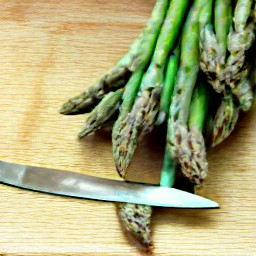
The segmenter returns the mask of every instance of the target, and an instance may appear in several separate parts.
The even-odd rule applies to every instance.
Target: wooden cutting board
[[[0,151],[2,160],[75,171],[102,177],[119,179],[115,171],[111,149],[111,135],[109,131],[103,131],[81,141],[75,139],[83,124],[83,116],[63,116],[58,113],[59,108],[64,101],[84,90],[112,67],[125,52],[147,22],[154,4],[155,0],[135,0],[131,1],[117,0],[64,0],[60,1],[46,0],[28,0],[18,1],[0,1],[0,78],[1,94]],[[205,197],[215,200],[221,204],[221,209],[208,210],[155,209],[153,218],[155,249],[155,255],[195,256],[200,255],[232,255],[251,256],[256,255],[255,241],[256,215],[255,165],[256,161],[256,110],[247,114],[241,119],[235,132],[228,140],[208,154],[210,173],[202,193]],[[117,218],[114,204],[54,196],[22,190],[0,184],[0,255],[132,255],[140,254],[132,242],[124,236]],[[163,150],[163,146],[159,141],[157,131],[146,138],[138,150],[130,171],[131,178],[144,180],[150,182],[158,182]]]

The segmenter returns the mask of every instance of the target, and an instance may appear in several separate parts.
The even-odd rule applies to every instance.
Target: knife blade
[[[162,207],[183,208],[217,208],[220,206],[215,202],[210,200],[178,189],[145,184],[100,178],[74,172],[46,168],[12,163],[0,161],[0,183],[6,184],[39,192],[43,192],[52,194],[105,201],[120,202],[124,202]]]

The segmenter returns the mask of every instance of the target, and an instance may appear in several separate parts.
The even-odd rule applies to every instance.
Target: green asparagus
[[[224,75],[223,75],[226,82],[228,84],[232,87],[234,86],[234,80],[237,81],[241,79],[241,70],[243,69],[245,62],[245,53],[252,45],[254,41],[255,37],[254,28],[254,24],[251,20],[253,0],[238,0],[236,6],[234,14],[234,24],[232,29],[229,34],[228,39],[228,50],[230,55],[227,60]]]
[[[225,88],[225,84],[223,75],[226,61],[227,43],[228,34],[232,23],[232,9],[231,0],[216,0],[215,4],[214,13],[215,18],[214,27],[216,31],[216,35],[213,31],[210,19],[207,26],[201,30],[200,43],[201,55],[200,66],[202,71],[207,75],[208,81],[216,91],[216,92],[220,93],[224,92]]]
[[[185,16],[189,1],[185,0],[172,0],[170,4],[166,18],[161,30],[153,57],[149,67],[143,78],[138,96],[131,111],[126,118],[123,127],[119,128],[119,132],[117,136],[112,139],[117,141],[116,145],[113,149],[116,166],[119,173],[122,177],[125,177],[126,171],[129,164],[140,140],[148,133],[152,130],[158,116],[161,91],[163,86],[164,72],[169,54],[175,45],[183,20]]]
[[[63,105],[60,111],[63,114],[78,114],[85,113],[85,125],[78,138],[92,134],[110,121],[115,121],[112,131],[112,141],[114,158],[118,173],[121,177],[126,178],[127,169],[140,140],[157,125],[167,124],[167,129],[165,150],[160,179],[160,186],[173,187],[179,166],[182,174],[195,184],[201,184],[208,174],[208,164],[206,158],[206,146],[217,146],[232,133],[238,120],[240,112],[251,109],[255,97],[256,83],[255,72],[252,72],[252,65],[255,70],[255,56],[256,4],[255,0],[197,0],[193,1],[183,0],[157,0],[151,18],[146,27],[130,48],[129,52],[104,76],[94,85],[85,92],[71,99]],[[132,234],[150,251],[152,247],[152,232],[151,228],[152,214],[152,207],[148,205],[142,205],[127,203],[118,203],[117,211],[123,226]],[[204,72],[211,87],[207,86],[204,75],[200,73],[200,69]],[[185,23],[183,23],[188,7],[190,7]],[[174,51],[176,45],[180,52]]]
[[[169,120],[169,127],[171,135],[169,139],[171,158],[177,159],[181,165],[183,174],[193,182],[197,183],[201,183],[206,176],[208,168],[208,165],[206,161],[204,140],[201,131],[196,127],[187,128],[187,123],[189,120],[189,112],[191,104],[191,101],[195,85],[197,80],[199,68],[199,28],[203,25],[199,23],[200,19],[200,14],[205,3],[204,1],[196,1],[190,12],[183,29],[181,45],[181,62],[177,77],[173,99],[170,109],[171,115],[171,120]],[[211,2],[207,2],[208,4],[212,4]]]
[[[165,152],[161,171],[160,180],[160,186],[169,187],[173,187],[175,180],[176,171],[178,167],[176,159],[171,158],[171,150],[170,146],[168,142],[170,139],[171,134],[169,128],[168,130],[169,125],[169,121],[171,117],[170,107],[172,100],[172,96],[174,88],[176,76],[177,75],[180,53],[180,43],[174,52],[169,59],[165,76],[164,86],[162,92],[160,103],[160,111],[158,119],[156,124],[161,124],[164,120],[166,115],[168,117],[167,122],[167,131],[166,140],[167,142],[165,146]]]
[[[140,69],[143,70],[148,64],[154,51],[155,46],[160,30],[165,18],[169,3],[169,0],[157,0],[153,11],[150,19],[146,27],[140,35],[135,41],[130,48],[130,50],[116,65],[109,73],[102,77],[99,81],[84,92],[77,96],[68,100],[66,103],[64,103],[60,111],[61,114],[76,114],[85,113],[89,111],[109,92],[125,86],[126,83],[133,72]]]
[[[80,132],[78,136],[80,139],[84,137],[93,133],[98,130],[116,113],[120,106],[124,89],[122,88],[114,92],[110,92],[104,96],[104,97],[100,103],[89,113],[85,115],[86,119],[85,121],[85,125],[82,131]]]
[[[220,50],[220,59],[221,65],[224,65],[226,57],[227,47],[227,36],[229,32],[230,28],[232,24],[232,1],[230,0],[216,0],[215,3],[214,19],[216,35],[218,43],[218,46]]]
[[[164,83],[161,95],[159,112],[158,117],[156,122],[156,126],[161,124],[165,121],[168,116],[169,112],[169,108],[174,87],[176,75],[177,75],[179,60],[179,46],[169,58],[168,62],[165,76],[164,81]]]
[[[219,144],[229,136],[232,132],[233,131],[238,120],[239,114],[239,109],[235,104],[234,102],[231,94],[227,94],[229,95],[225,97],[224,98],[217,112],[214,120],[212,144],[212,148]]]
[[[180,6],[177,0],[171,2],[168,12],[166,20],[160,34],[160,40],[158,40],[153,59],[147,72],[143,78],[141,89],[143,95],[144,85],[145,87],[145,81],[152,83],[152,92],[153,97],[151,98],[149,93],[145,101],[143,103],[142,107],[147,108],[149,113],[153,110],[150,106],[154,103],[156,97],[157,99],[158,97],[157,104],[159,104],[159,100],[160,94],[159,90],[154,89],[153,87],[162,86],[163,78],[164,74],[163,73],[168,55],[176,40],[178,33],[178,29],[181,24],[187,4],[183,1]],[[152,206],[129,204],[121,204],[119,208],[119,215],[123,223],[130,232],[138,237],[144,245],[149,246],[151,243],[151,233],[150,226],[152,211]],[[125,168],[120,167],[119,160],[120,154],[116,149],[125,149],[124,146],[120,145],[126,137],[128,133],[122,131],[127,131],[127,118],[119,122],[119,118],[113,129],[113,148],[117,169],[120,175],[123,177],[125,176],[125,171],[128,165],[127,162]],[[136,147],[136,141],[131,140],[128,146],[128,158],[130,160]],[[134,129],[133,137],[135,134],[135,140],[140,136],[138,130],[142,124],[139,121]],[[178,7],[180,7],[178,14],[181,19],[175,22],[173,12]],[[144,97],[139,97],[134,104],[141,107],[140,102]],[[137,107],[132,109],[136,111],[128,114],[132,117],[133,113],[136,115]],[[172,32],[173,34],[168,37]],[[151,72],[157,72],[155,74]],[[148,106],[144,105],[148,103]],[[141,112],[141,109],[137,110]],[[122,129],[123,125],[125,129]]]
[[[129,232],[146,247],[146,249],[150,251],[152,246],[152,242],[151,237],[152,236],[151,225],[152,207],[147,205],[142,205],[127,203],[121,203],[119,204],[118,205],[118,214],[122,223]]]

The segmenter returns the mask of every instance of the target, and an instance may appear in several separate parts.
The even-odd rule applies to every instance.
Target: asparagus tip
[[[152,247],[152,243],[151,236],[152,236],[151,225],[152,207],[147,205],[142,205],[127,203],[122,203],[118,204],[118,215],[124,228],[129,231],[131,235],[147,249],[148,253],[151,251]]]
[[[68,115],[72,114],[72,109],[74,108],[73,104],[69,103],[71,102],[68,102],[64,103],[59,111],[59,113],[64,115]]]

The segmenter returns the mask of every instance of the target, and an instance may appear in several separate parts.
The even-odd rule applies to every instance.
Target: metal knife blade
[[[134,203],[154,206],[180,208],[217,208],[220,206],[215,202],[210,200],[187,192],[172,188],[163,187],[152,185],[135,183],[101,178],[78,173],[52,169],[18,164],[11,163],[0,161],[0,183],[12,185],[21,188],[58,195],[106,201]]]

